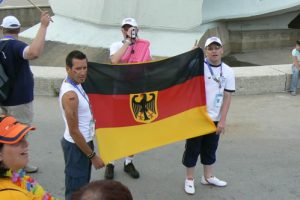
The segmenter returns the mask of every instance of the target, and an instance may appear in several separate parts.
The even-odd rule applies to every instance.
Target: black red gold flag
[[[88,69],[88,76],[83,86],[89,97],[96,123],[96,137],[101,156],[105,163],[114,160],[178,141],[214,132],[216,127],[207,114],[206,109],[206,104],[203,61],[203,51],[198,48],[177,56],[162,60],[145,63],[112,65],[89,62]]]

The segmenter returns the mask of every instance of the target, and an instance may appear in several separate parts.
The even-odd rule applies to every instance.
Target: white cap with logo
[[[133,18],[126,18],[122,20],[122,27],[127,24],[132,26],[137,27],[138,25],[135,19]]]
[[[221,42],[220,38],[216,37],[211,37],[207,39],[205,43],[205,48],[211,44],[213,43],[217,43],[221,46],[222,46],[222,42]]]
[[[6,16],[3,20],[1,26],[1,27],[5,28],[12,29],[20,28],[21,25],[19,21],[16,17],[12,16]]]

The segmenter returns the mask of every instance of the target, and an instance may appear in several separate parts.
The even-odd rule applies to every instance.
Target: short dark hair
[[[0,178],[6,177],[6,174],[9,169],[6,167],[4,165],[3,161],[0,161]],[[4,145],[4,143],[0,143],[0,153]]]
[[[3,34],[19,34],[20,32],[20,28],[10,29],[12,28],[3,28]]]
[[[84,186],[78,191],[73,193],[72,198],[72,200],[83,200],[88,198],[90,200],[133,200],[132,194],[131,193],[127,187],[120,182],[112,180],[97,180],[99,181],[94,181]]]
[[[298,45],[300,45],[300,40],[297,40],[296,43]]]
[[[72,68],[73,64],[73,62],[72,62],[74,58],[77,59],[81,60],[86,59],[87,59],[86,55],[80,51],[79,50],[75,50],[71,52],[67,55],[66,60],[66,65],[71,68]]]

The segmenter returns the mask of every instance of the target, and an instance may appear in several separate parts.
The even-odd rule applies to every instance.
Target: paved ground
[[[222,136],[218,153],[218,161],[215,167],[215,174],[228,181],[229,185],[225,188],[218,188],[200,185],[199,177],[196,181],[196,194],[192,197],[183,192],[184,168],[181,164],[181,158],[185,142],[180,142],[139,154],[136,158],[136,165],[141,173],[141,179],[133,180],[122,171],[122,161],[117,161],[116,172],[116,180],[120,181],[128,186],[136,200],[181,200],[186,199],[221,200],[264,200],[268,199],[285,200],[293,200],[300,199],[300,192],[299,188],[300,174],[299,168],[300,162],[299,150],[300,142],[299,128],[300,95],[293,97],[286,93],[251,96],[234,96],[232,105],[228,119],[228,126],[226,134]],[[59,141],[61,139],[64,127],[58,107],[57,98],[51,97],[37,97],[35,103],[36,114],[34,123],[39,129],[32,134],[31,141],[31,161],[40,167],[40,171],[35,175],[42,185],[58,197],[63,197],[64,186],[63,159]],[[93,171],[92,179],[102,179],[104,170]],[[198,167],[198,177],[202,174]]]

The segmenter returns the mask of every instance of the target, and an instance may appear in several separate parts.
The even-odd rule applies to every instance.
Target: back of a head
[[[1,24],[2,29],[3,28],[10,29],[15,29],[20,28],[21,25],[18,19],[14,16],[5,16],[7,17],[3,18],[3,20]]]
[[[73,200],[133,200],[132,195],[128,188],[121,183],[117,181],[111,180],[101,180],[99,181],[94,181],[83,187],[77,192],[73,194],[72,199]]]
[[[18,19],[14,16],[6,16],[5,19],[4,17],[0,26],[2,27],[3,31],[4,34],[9,33],[13,34],[17,34],[21,31],[20,30],[21,25]]]

